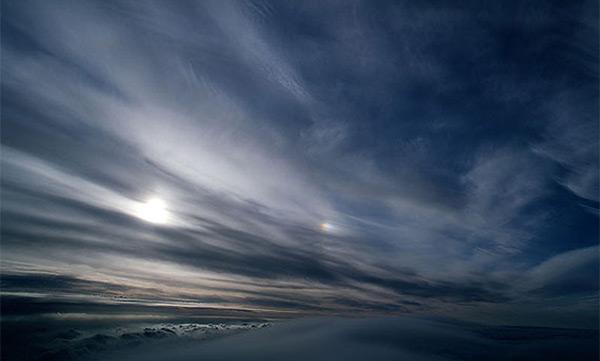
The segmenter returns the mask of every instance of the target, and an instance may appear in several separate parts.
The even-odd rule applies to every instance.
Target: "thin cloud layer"
[[[122,305],[151,309],[202,308],[281,315],[391,312],[400,313],[470,314],[496,306],[527,313],[531,304],[542,303],[554,310],[579,305],[587,315],[597,315],[598,273],[598,76],[596,2],[578,2],[557,9],[553,4],[438,5],[383,2],[317,3],[243,2],[13,1],[2,5],[2,294],[32,307],[2,306],[9,315],[68,312],[68,304],[87,305],[96,311]],[[170,215],[168,224],[154,225],[136,217],[136,210],[152,197],[163,200]]]

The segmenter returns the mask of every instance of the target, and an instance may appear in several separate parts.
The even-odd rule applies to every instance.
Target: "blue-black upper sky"
[[[2,5],[2,283],[4,316],[59,312],[73,315],[167,309],[247,312],[279,315],[401,313],[452,316],[492,322],[592,326],[598,318],[598,150],[598,1],[87,1],[3,1]]]

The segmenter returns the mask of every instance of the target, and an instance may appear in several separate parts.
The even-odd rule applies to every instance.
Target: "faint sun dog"
[[[333,230],[333,225],[329,223],[325,222],[320,224],[320,229],[325,232],[329,232]]]

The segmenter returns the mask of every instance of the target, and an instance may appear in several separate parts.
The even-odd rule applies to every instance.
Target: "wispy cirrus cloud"
[[[563,15],[549,8],[497,9],[500,15],[479,8],[356,2],[349,7],[333,2],[320,6],[263,2],[31,2],[7,3],[3,10],[2,96],[2,273],[9,275],[7,289],[16,297],[38,292],[51,301],[96,289],[92,302],[178,305],[301,313],[448,311],[464,305],[509,304],[534,296],[543,301],[547,295],[524,296],[520,293],[540,265],[595,246],[597,216],[579,205],[597,209],[597,144],[593,138],[597,115],[597,76],[589,66],[594,54],[578,55],[577,49],[554,47],[556,36],[587,44],[596,40],[577,5],[568,9],[574,32],[562,32]],[[173,218],[168,226],[149,225],[135,216],[136,207],[150,196],[164,199]],[[585,59],[566,64],[552,60],[556,58]],[[564,221],[551,221],[561,212],[571,215]],[[554,283],[537,278],[538,289]],[[568,235],[572,226],[582,231]]]

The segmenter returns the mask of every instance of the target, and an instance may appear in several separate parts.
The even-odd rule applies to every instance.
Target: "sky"
[[[1,192],[1,280],[4,318],[42,314],[78,317],[116,313],[132,315],[170,312],[280,316],[405,314],[463,318],[496,323],[597,327],[599,255],[598,78],[598,3],[594,1],[487,2],[331,1],[6,1],[2,2]]]

